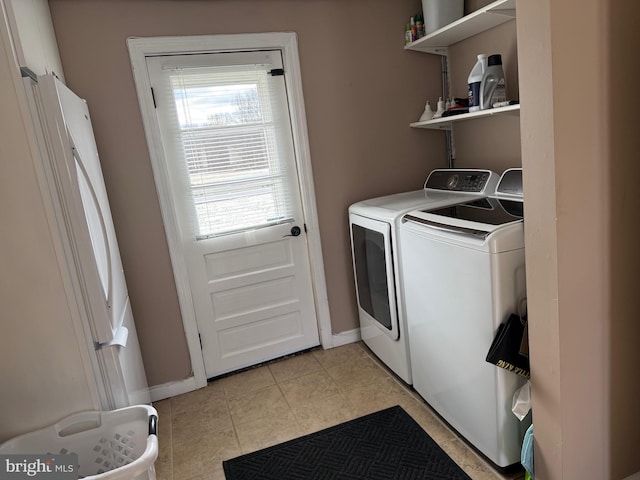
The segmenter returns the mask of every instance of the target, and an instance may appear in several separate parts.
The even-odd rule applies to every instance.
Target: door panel
[[[287,277],[251,284],[218,292],[214,291],[211,296],[214,313],[219,321],[249,313],[258,310],[264,310],[287,303],[296,302],[294,283],[295,279],[292,275]]]
[[[217,351],[216,355],[204,355],[206,373],[219,370],[224,372],[283,355],[316,345],[318,341],[313,298],[306,251],[306,239],[301,236],[284,238],[274,242],[259,243],[219,252],[210,252],[206,247],[201,250],[201,260],[194,259],[190,271],[202,271],[206,276],[206,300],[196,304],[196,311],[205,353]]]
[[[400,334],[398,324],[395,284],[391,247],[391,227],[389,223],[351,214],[350,223],[354,273],[356,284],[359,315],[364,315],[371,320],[373,324],[394,340],[398,339]]]
[[[143,364],[114,227],[87,104],[52,75],[38,76],[38,89],[42,103],[43,131],[48,138],[52,186],[56,191],[56,201],[60,201],[60,221],[65,227],[65,242],[69,251],[69,261],[75,264],[78,298],[84,306],[83,310],[91,335],[91,347],[101,344],[96,353],[94,371],[98,382],[102,381],[105,389],[99,388],[103,408],[119,408],[135,403],[149,402],[149,393]]]
[[[276,346],[281,350],[283,343],[290,342],[294,345],[296,339],[302,337],[304,333],[299,312],[292,312],[268,318],[261,317],[256,321],[250,323],[250,328],[245,324],[222,331],[219,338],[222,346],[222,359],[246,357],[247,361],[256,350],[268,350]],[[256,342],[255,338],[261,339]]]
[[[188,272],[192,300],[201,340],[206,374],[209,378],[240,368],[317,345],[319,341],[306,235],[290,236],[292,225],[305,226],[287,102],[285,76],[269,74],[270,70],[283,68],[280,50],[254,52],[216,53],[201,55],[179,55],[147,58],[147,67],[157,100],[157,116],[165,153],[165,160],[183,257]]]
[[[60,188],[66,188],[68,215],[68,220],[76,230],[78,236],[76,251],[79,258],[81,275],[85,276],[87,295],[93,296],[90,301],[93,311],[90,317],[91,327],[96,342],[102,343],[111,341],[116,330],[121,326],[122,316],[126,306],[128,294],[116,236],[87,104],[53,76],[46,75],[39,78],[38,84],[43,94],[49,122],[48,128],[60,136],[65,150],[55,152],[52,158],[59,176]],[[94,272],[98,279],[99,287],[94,284]],[[58,148],[57,140],[52,148]]]
[[[209,277],[212,281],[218,278],[237,276],[242,275],[257,270],[267,270],[275,268],[289,267],[293,265],[293,254],[289,240],[281,240],[276,242],[266,243],[240,249],[229,250],[206,256],[207,269]]]

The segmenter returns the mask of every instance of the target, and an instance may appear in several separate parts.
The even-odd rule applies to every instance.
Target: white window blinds
[[[279,138],[288,127],[283,130],[278,122],[289,117],[280,116],[277,105],[286,104],[286,98],[273,98],[285,90],[271,88],[271,65],[234,65],[209,67],[163,68],[165,79],[158,101],[170,103],[165,115],[168,133],[174,138],[170,142],[174,155],[180,157],[185,192],[191,205],[195,238],[200,239],[293,221],[291,194],[289,190],[287,164],[280,159]]]

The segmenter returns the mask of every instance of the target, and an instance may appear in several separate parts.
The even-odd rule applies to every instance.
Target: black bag
[[[528,351],[528,341],[527,320],[526,315],[511,314],[507,321],[499,326],[486,358],[486,361],[499,367],[510,371],[526,378],[530,378],[530,369]]]

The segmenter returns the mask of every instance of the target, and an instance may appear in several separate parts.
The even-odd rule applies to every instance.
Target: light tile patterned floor
[[[160,451],[156,466],[157,480],[225,480],[221,461],[272,445],[395,405],[401,405],[447,453],[475,480],[521,479],[522,475],[500,476],[435,416],[416,393],[405,386],[376,359],[361,342],[328,350],[318,349],[261,366],[211,382],[206,388],[154,403],[159,413],[159,431]]]

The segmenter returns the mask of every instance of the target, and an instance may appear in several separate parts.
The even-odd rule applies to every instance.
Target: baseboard
[[[194,377],[190,377],[183,380],[170,382],[163,384],[154,386],[149,389],[152,402],[161,400],[196,390],[198,387]]]
[[[357,342],[361,340],[360,329],[356,328],[351,330],[345,331],[332,335],[333,343],[333,347],[337,347],[348,344]]]

